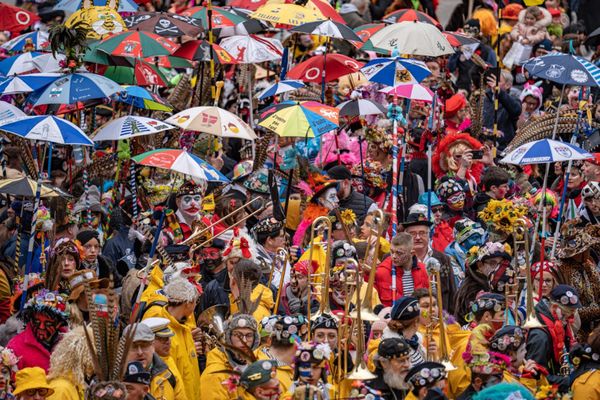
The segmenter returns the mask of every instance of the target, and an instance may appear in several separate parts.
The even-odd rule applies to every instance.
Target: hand
[[[290,247],[290,253],[289,253],[293,264],[295,262],[299,259],[298,254],[299,246],[295,245]]]
[[[460,168],[463,168],[467,170],[472,166],[473,160],[473,156],[471,151],[470,150],[464,152],[460,160]]]
[[[197,342],[202,340],[203,333],[201,329],[197,327],[191,331],[191,332],[193,339]]]
[[[536,371],[537,363],[533,360],[529,359],[524,362],[523,369],[525,371],[534,372]]]
[[[493,152],[491,147],[487,145],[484,145],[482,149],[483,151],[483,156],[481,162],[486,165],[495,165],[494,161]]]
[[[494,74],[490,74],[487,78],[486,80],[488,85],[492,90],[496,87],[496,83],[497,79],[495,75]]]
[[[524,44],[528,44],[530,43],[529,39],[525,38],[523,38],[521,43]]]

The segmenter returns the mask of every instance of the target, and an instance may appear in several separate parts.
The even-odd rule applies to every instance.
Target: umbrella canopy
[[[254,11],[267,2],[267,0],[234,0],[229,3],[229,6],[236,7],[252,11]]]
[[[6,2],[0,2],[0,26],[3,31],[9,31],[14,33],[18,33],[26,29],[41,19],[34,13],[27,11],[22,8],[10,5]]]
[[[173,110],[171,106],[167,104],[166,100],[142,87],[138,86],[124,86],[125,90],[113,96],[116,101],[132,105],[135,107],[149,110],[170,112]]]
[[[390,51],[397,50],[399,54],[403,54],[436,57],[454,53],[453,48],[440,30],[433,25],[421,22],[401,22],[392,25],[388,25],[372,35],[370,39],[374,47]]]
[[[5,59],[0,62],[0,74],[6,76],[25,73],[34,71],[36,68],[32,61],[34,57],[41,55],[43,53],[37,52],[28,52],[20,54]]]
[[[191,40],[186,42],[178,49],[172,55],[193,61],[202,61],[206,62],[212,59],[222,64],[229,64],[236,63],[233,56],[220,46],[214,43],[211,45],[207,40]]]
[[[361,38],[350,28],[344,23],[336,22],[328,19],[326,20],[322,20],[310,22],[294,27],[290,32],[300,32],[323,36],[351,41],[361,42]]]
[[[371,60],[361,68],[361,72],[371,81],[391,86],[396,86],[402,84],[412,84],[420,82],[431,74],[431,72],[423,61],[395,57],[393,58],[379,58]]]
[[[51,84],[40,90],[33,92],[27,100],[35,105],[48,104],[70,104],[78,102],[83,102],[94,99],[108,98],[114,94],[123,90],[121,86],[113,81],[103,76],[91,73],[76,73],[66,75],[55,80]]]
[[[66,55],[57,53],[55,56],[51,53],[44,53],[38,56],[37,56],[32,59],[32,63],[39,72],[44,73],[57,73],[62,71],[63,67],[59,64],[66,59]],[[86,70],[82,67],[83,73]]]
[[[54,81],[63,74],[49,74],[33,73],[35,74],[23,75],[15,75],[4,78],[0,78],[0,94],[5,95],[21,93],[28,93],[42,88],[48,85]]]
[[[580,57],[562,53],[555,52],[543,56],[530,59],[524,64],[524,68],[532,75],[540,78],[545,79],[564,85],[587,86],[600,86],[600,68]]]
[[[19,117],[26,116],[26,114],[20,109],[13,105],[9,103],[4,101],[0,101],[0,121]]]
[[[62,10],[68,13],[73,13],[80,9],[82,5],[82,0],[62,0],[53,8],[56,10]],[[118,0],[118,6],[117,10],[119,13],[124,12],[135,12],[138,10],[138,6],[134,0]],[[96,6],[106,6],[108,1],[109,0],[96,0],[92,2]]]
[[[167,86],[168,80],[158,67],[148,62],[137,59],[134,59],[134,66],[102,66],[98,70],[103,76],[120,84],[138,85],[145,86],[155,85],[162,86]]]
[[[370,100],[364,99],[354,99],[352,100],[346,101],[336,106],[340,111],[340,116],[347,116],[349,117],[365,115],[371,115],[382,114],[387,112],[386,108],[380,104]]]
[[[304,83],[298,80],[282,80],[275,83],[266,88],[255,96],[260,100],[277,95],[283,93],[305,87]]]
[[[575,145],[550,139],[543,139],[524,144],[507,154],[501,161],[503,163],[519,165],[547,163],[560,162],[572,160],[584,160],[593,158],[593,155]]]
[[[212,7],[211,25],[210,28],[215,29],[227,27],[233,27],[245,21],[247,19],[220,7]],[[208,8],[203,6],[198,6],[196,7],[192,7],[182,12],[181,15],[194,18],[200,20],[202,28],[206,30],[209,30]]]
[[[226,177],[210,164],[195,155],[183,150],[177,149],[157,149],[132,157],[135,162],[144,165],[159,168],[171,170],[203,179],[207,181],[228,183],[229,181]]]
[[[344,24],[346,23],[345,21],[328,0],[307,0],[305,7],[316,12],[320,13],[324,17],[320,19],[330,19],[336,22]],[[285,0],[289,3],[295,2],[295,0]]]
[[[8,51],[14,52],[18,52],[23,51],[28,39],[30,39],[33,45],[33,50],[41,50],[45,48],[49,45],[49,36],[47,32],[43,31],[36,30],[36,31],[23,34],[16,37],[12,39],[0,46]]]
[[[475,44],[480,43],[478,40],[466,35],[457,32],[445,31],[444,30],[443,34],[451,45],[451,46],[455,47],[459,47],[465,45],[471,45]]]
[[[0,193],[16,196],[29,197],[35,197],[37,190],[37,182],[31,178],[23,177],[24,178],[10,179],[4,179],[0,180]],[[57,197],[63,195],[63,192],[55,190],[52,188],[42,184],[40,197]]]
[[[323,70],[325,67],[325,81],[328,82],[337,79],[342,76],[359,71],[364,64],[346,56],[339,54],[330,54],[325,57],[324,55],[314,56],[303,62],[294,66],[287,74],[287,78],[297,79],[306,82],[322,83],[322,78]]]
[[[260,120],[258,124],[274,132],[280,136],[291,137],[314,137],[336,129],[339,125],[339,110],[314,101],[295,102],[293,101],[284,101],[267,108],[260,113]]]
[[[442,28],[441,24],[434,18],[422,12],[412,9],[401,9],[390,13],[384,16],[382,20],[386,22],[392,23],[407,22],[420,22],[430,24],[441,30]]]
[[[143,60],[161,68],[168,69],[182,69],[193,68],[193,65],[186,59],[174,56],[157,56],[153,57],[149,57]]]
[[[134,14],[124,19],[126,26],[131,29],[138,29],[144,31],[151,32],[157,35],[169,37],[179,37],[185,35],[194,37],[200,34],[202,30],[201,21],[195,18],[187,16],[161,12],[144,12]]]
[[[42,115],[40,116],[27,116],[0,122],[0,131],[4,131],[27,139],[51,142],[60,144],[92,146],[93,143],[78,126],[64,119],[53,116]]]
[[[167,55],[171,55],[179,46],[167,38],[149,32],[137,31],[127,31],[109,37],[103,40],[98,44],[97,49],[102,51],[108,54],[125,57],[135,57],[144,58],[154,56]]]
[[[252,128],[236,115],[228,111],[218,107],[193,107],[175,114],[166,120],[166,122],[187,130],[203,132],[222,137],[231,137],[249,140],[255,140],[256,136]]]
[[[428,88],[422,85],[418,84],[405,84],[394,87],[387,87],[380,90],[383,93],[413,100],[419,100],[429,102],[433,102],[434,93]]]
[[[95,142],[107,140],[121,140],[133,137],[148,135],[177,128],[159,120],[138,116],[125,116],[114,120],[109,121],[97,130],[93,138]]]
[[[326,18],[322,13],[315,9],[312,10],[307,7],[295,4],[288,4],[272,1],[268,1],[267,3],[257,9],[251,16],[253,18],[274,23],[296,26],[309,22],[322,20]]]
[[[276,39],[271,39],[255,35],[243,36],[239,35],[225,38],[220,42],[220,46],[232,56],[236,63],[256,63],[280,60],[283,53],[283,47],[280,41]]]

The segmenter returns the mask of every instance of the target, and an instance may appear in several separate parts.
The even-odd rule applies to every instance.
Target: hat
[[[67,322],[70,314],[66,308],[66,298],[61,294],[56,291],[50,291],[46,289],[41,289],[27,301],[23,310],[23,318],[26,323],[30,321],[33,317],[33,314],[37,312],[43,312],[62,322]]]
[[[455,116],[457,113],[467,105],[467,101],[464,95],[458,93],[446,100],[445,111],[445,116],[448,118]]]
[[[552,18],[561,17],[561,10],[557,8],[550,7],[546,9],[548,10],[548,11],[552,17]]]
[[[270,193],[269,191],[268,178],[268,170],[264,167],[262,167],[257,170],[251,173],[242,184],[247,189],[253,192],[262,194],[266,194]]]
[[[509,20],[513,20],[517,21],[518,19],[519,13],[523,10],[523,6],[520,4],[516,3],[512,3],[505,6],[501,14],[501,19]]]
[[[203,195],[203,191],[201,186],[197,185],[194,181],[190,180],[188,180],[180,186],[178,190],[177,189],[176,197],[178,197],[186,195]]]
[[[420,315],[420,311],[418,299],[414,297],[408,296],[403,296],[396,300],[392,306],[391,315],[391,320],[397,320],[404,321],[413,319]]]
[[[299,314],[295,316],[278,316],[264,317],[260,324],[260,333],[262,337],[270,337],[281,343],[282,342],[295,343],[298,338],[308,332],[308,321],[303,315]]]
[[[477,262],[486,260],[492,258],[497,257],[501,257],[508,260],[512,260],[512,249],[508,243],[494,242],[486,242],[484,245],[479,247],[475,246],[469,250],[469,265],[473,265]]]
[[[564,223],[561,229],[561,239],[557,245],[556,252],[557,259],[567,259],[579,254],[600,243],[600,239],[595,225],[588,225],[583,228],[577,226],[578,220],[575,218]]]
[[[357,251],[354,245],[344,240],[338,240],[333,243],[331,251],[332,263],[334,266],[345,261],[349,259],[356,259],[357,255]]]
[[[425,192],[420,195],[418,199],[418,204],[428,205],[429,198],[430,196],[430,206],[433,207],[444,205],[443,204],[440,200],[435,192],[431,191],[432,192]]]
[[[338,180],[348,180],[352,179],[352,174],[351,172],[346,166],[342,165],[337,165],[327,170],[327,172],[328,176],[333,179]]]
[[[155,335],[152,330],[149,326],[143,323],[135,323],[133,324],[127,325],[123,331],[123,337],[129,337],[131,329],[135,329],[133,336],[133,342],[151,342],[155,340]]]
[[[407,228],[413,226],[425,226],[430,227],[433,225],[431,221],[427,218],[427,215],[419,212],[413,212],[415,213],[410,213],[407,217],[406,221],[400,224],[405,228]]]
[[[254,350],[258,347],[260,340],[258,332],[257,323],[255,319],[252,315],[238,313],[240,314],[236,314],[226,321],[224,327],[224,334],[226,343],[231,344],[231,337],[233,330],[241,328],[246,328],[251,329],[254,333],[254,339],[252,344],[251,349]]]
[[[48,384],[45,371],[39,367],[30,367],[19,370],[16,374],[15,390],[11,393],[16,396],[30,389],[45,389],[48,391],[48,395],[52,395],[55,391]]]
[[[81,231],[77,234],[76,239],[81,245],[85,245],[86,244],[93,239],[95,239],[99,241],[99,235],[98,231],[94,230],[84,230],[82,231]]]
[[[167,284],[165,286],[163,290],[165,295],[170,303],[192,303],[196,301],[199,295],[198,289],[187,279],[180,277],[172,280]]]
[[[309,263],[309,260],[302,260],[295,263],[292,269],[294,271],[301,274],[302,275],[306,276],[314,274],[317,270],[319,266],[317,261],[312,259],[312,263]],[[310,266],[310,272],[309,269],[309,264]]]
[[[337,330],[338,328],[337,320],[328,314],[322,314],[317,317],[311,324],[310,328],[312,333],[317,329],[328,329]]]
[[[252,259],[254,254],[257,254],[254,246],[254,242],[251,238],[241,231],[237,227],[233,229],[233,235],[225,249],[222,254],[223,261],[233,258],[239,258]]]
[[[428,386],[436,382],[446,379],[447,373],[443,364],[436,362],[424,362],[415,366],[410,369],[405,377],[405,382],[409,383],[415,388],[419,388]]]
[[[498,312],[503,309],[505,302],[505,295],[494,293],[484,292],[477,295],[476,299],[471,303],[470,310],[472,314],[476,314],[482,311]]]
[[[446,178],[442,180],[437,189],[437,192],[441,201],[446,202],[453,194],[461,192],[465,192],[465,188],[463,186],[458,180],[451,178]]]
[[[480,224],[471,220],[467,218],[457,220],[454,226],[454,233],[455,241],[460,244],[464,243],[468,238],[475,234],[479,234],[483,237],[485,235],[485,231]]]
[[[279,221],[272,217],[268,217],[260,220],[251,228],[251,233],[256,240],[260,242],[259,238],[263,235],[269,235],[274,234],[280,232],[284,227],[284,223],[281,221]]]
[[[190,246],[186,245],[178,244],[172,244],[164,247],[164,249],[169,256],[173,261],[189,261],[189,256]]]
[[[592,163],[596,165],[600,165],[600,153],[592,153],[593,157],[584,161]]]
[[[525,341],[525,332],[521,327],[512,325],[507,325],[499,329],[490,340],[490,347],[494,350],[506,354],[511,351],[517,351]]]
[[[553,288],[550,294],[550,300],[563,306],[573,308],[580,308],[582,307],[577,290],[569,285],[560,284]]]
[[[539,85],[539,83],[533,84],[526,83],[522,91],[519,96],[519,100],[523,103],[526,97],[530,96],[537,100],[538,104],[536,110],[540,108],[543,103],[543,90]]]
[[[133,361],[128,364],[126,368],[125,374],[123,378],[123,382],[144,384],[145,385],[149,385],[151,380],[151,374],[143,368],[143,365],[138,361]]]
[[[410,355],[411,348],[407,341],[403,338],[397,337],[383,339],[379,344],[377,352],[379,356],[387,359],[391,359]]]
[[[110,285],[110,279],[105,278],[101,279],[97,279],[96,271],[91,269],[85,269],[81,270],[75,271],[69,279],[69,284],[71,291],[69,295],[68,300],[77,300],[82,293],[84,292],[86,284],[90,286],[93,289],[107,289]]]
[[[309,343],[301,343],[296,351],[295,364],[303,364],[322,365],[328,361],[329,361],[331,353],[331,349],[327,343]]]
[[[171,337],[175,335],[173,331],[169,327],[169,323],[170,323],[169,319],[165,318],[155,317],[145,319],[140,323],[150,327],[155,336],[161,338]]]
[[[600,182],[590,181],[584,187],[581,192],[581,195],[585,200],[600,199]]]
[[[277,360],[260,360],[248,365],[244,370],[240,378],[239,384],[246,389],[252,389],[262,384],[267,382],[276,377],[276,372],[278,364]]]

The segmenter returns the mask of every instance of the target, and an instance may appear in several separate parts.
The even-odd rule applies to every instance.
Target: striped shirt
[[[404,272],[402,276],[402,283],[403,291],[402,289],[403,296],[410,296],[413,294],[414,290],[414,283],[412,275],[413,274],[409,271],[402,271]]]

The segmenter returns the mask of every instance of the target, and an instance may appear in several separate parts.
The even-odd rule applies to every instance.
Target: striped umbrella
[[[121,86],[113,81],[103,76],[90,73],[76,73],[66,75],[55,80],[51,84],[40,90],[33,92],[27,100],[36,106],[44,104],[72,104],[78,102],[85,102],[94,99],[110,98],[114,94],[124,90]]]
[[[428,88],[422,85],[418,84],[405,84],[394,87],[385,87],[379,91],[388,95],[392,95],[413,100],[419,100],[429,102],[433,102],[434,93]]]
[[[125,116],[108,122],[98,129],[93,137],[94,142],[109,140],[121,140],[133,137],[148,135],[176,128],[176,127],[156,119],[138,116]]]
[[[23,177],[24,178],[8,179],[4,179],[0,180],[0,193],[16,196],[31,197],[35,197],[37,189],[37,182],[31,178]],[[63,196],[64,192],[57,190],[42,184],[40,196],[43,197],[54,197]]]
[[[256,97],[260,100],[277,95],[283,93],[296,90],[300,88],[305,87],[304,83],[298,80],[282,80],[271,85],[256,95]]]
[[[338,128],[339,124],[339,110],[314,101],[295,102],[293,101],[285,101],[266,108],[260,114],[259,125],[271,130],[280,136],[285,137],[309,137],[318,136]]]
[[[396,86],[402,84],[412,84],[420,82],[432,73],[427,67],[424,62],[416,60],[397,57],[392,58],[379,58],[371,60],[361,68],[361,71],[370,81],[390,86]]]
[[[573,144],[549,139],[543,139],[524,144],[507,154],[501,161],[503,163],[519,165],[549,163],[580,160],[592,159],[593,155]]]
[[[441,30],[442,28],[441,24],[437,20],[430,16],[422,12],[412,9],[401,9],[390,13],[386,15],[382,18],[382,21],[391,23],[410,22],[420,22],[429,24],[434,26]]]
[[[131,158],[138,164],[175,171],[211,182],[219,182],[228,183],[229,179],[207,162],[193,154],[181,149],[169,149],[166,148],[149,151]]]
[[[36,31],[23,34],[16,37],[6,42],[0,47],[10,52],[18,52],[23,51],[28,39],[30,39],[34,47],[34,50],[42,50],[49,46],[49,34],[44,31],[36,30]]]
[[[364,99],[354,99],[352,100],[346,101],[336,106],[340,111],[340,116],[347,116],[349,117],[367,115],[373,115],[382,114],[387,112],[386,108],[380,104],[370,100]]]
[[[62,0],[54,6],[54,10],[62,10],[70,14],[75,12],[81,8],[82,8],[82,0]],[[119,13],[124,12],[135,12],[138,10],[138,6],[134,0],[118,0],[118,6],[117,10]],[[97,0],[93,1],[93,6],[105,6],[110,0]]]
[[[187,60],[194,61],[202,61],[207,62],[211,60],[211,59],[222,64],[231,64],[236,62],[233,56],[220,46],[214,43],[212,45],[206,40],[191,40],[186,42],[178,49],[173,54],[173,56],[180,57]]]
[[[138,108],[159,111],[171,112],[174,109],[168,104],[166,100],[144,88],[137,86],[122,86],[125,90],[113,96],[116,101],[132,105]]]
[[[283,53],[283,46],[279,40],[255,35],[237,35],[225,38],[220,42],[220,46],[230,54],[237,63],[258,63],[270,61],[280,61]]]
[[[135,57],[144,58],[153,56],[170,55],[179,47],[176,43],[166,38],[149,32],[137,31],[128,31],[110,36],[103,40],[98,44],[97,49],[111,55],[126,57]]]
[[[465,45],[471,45],[475,44],[480,43],[478,40],[466,35],[457,32],[445,31],[444,30],[443,34],[451,45],[454,47],[459,47]]]
[[[327,19],[304,23],[291,29],[291,32],[298,32],[346,40],[351,41],[360,42],[361,38],[350,28],[344,23],[337,22]]]
[[[5,59],[0,62],[0,74],[6,76],[25,73],[34,71],[36,68],[32,61],[35,57],[42,55],[44,53],[36,52],[28,52],[20,54]]]
[[[211,9],[211,24],[212,29],[215,29],[227,27],[233,27],[245,21],[247,19],[221,7],[212,7]],[[205,30],[209,30],[208,15],[208,8],[204,6],[199,6],[195,7],[192,7],[182,12],[181,15],[194,18],[200,20],[202,26]]]
[[[0,80],[0,93],[4,95],[33,92],[47,86],[63,75],[58,73],[54,74],[50,74],[34,73],[35,74],[23,75],[15,75],[9,76]]]
[[[13,118],[21,117],[26,115],[22,110],[13,105],[9,103],[4,101],[0,101],[0,121]]]
[[[14,119],[5,120],[0,122],[0,131],[4,131],[31,140],[37,140],[61,144],[88,146],[93,146],[93,143],[78,126],[64,119],[53,116],[41,115],[43,116],[27,116]]]

